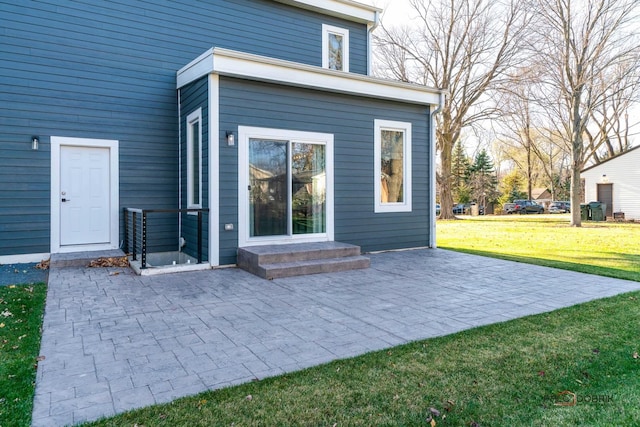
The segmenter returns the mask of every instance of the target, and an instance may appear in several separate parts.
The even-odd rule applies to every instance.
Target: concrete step
[[[270,245],[246,247],[238,249],[238,264],[247,262],[259,264],[270,264],[282,262],[288,262],[327,258],[336,258],[361,255],[359,246],[338,242],[319,242],[317,243],[306,243],[275,245]]]
[[[121,257],[125,256],[124,252],[118,248],[114,250],[91,251],[79,252],[65,253],[51,254],[50,261],[50,267],[56,267],[60,268],[69,267],[85,267],[92,261],[99,258]]]
[[[360,246],[337,242],[321,242],[317,243],[308,243],[277,245],[270,245],[239,248],[237,266],[263,278],[270,279],[310,274],[333,272],[365,268],[369,267],[369,259],[360,255]]]
[[[262,264],[258,266],[258,271],[254,274],[266,279],[273,279],[296,276],[323,273],[328,273],[367,268],[371,265],[369,258],[362,256],[349,256],[351,257],[331,258],[327,258],[288,262],[284,262],[269,264]]]

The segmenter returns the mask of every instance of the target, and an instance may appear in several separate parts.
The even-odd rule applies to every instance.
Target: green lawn
[[[14,285],[0,287],[0,426],[4,427],[17,426],[28,426],[31,420],[37,359],[40,343],[42,319],[47,285],[43,283],[31,285]]]
[[[440,338],[432,339],[331,363],[304,371],[178,400],[172,403],[138,410],[95,423],[90,426],[428,426],[426,416],[432,406],[442,414],[436,420],[438,426],[498,426],[640,426],[640,359],[634,358],[634,353],[640,350],[640,292],[589,303],[558,311],[476,329]],[[566,401],[560,394],[563,390],[577,394],[577,405],[572,407],[555,406]]]
[[[97,426],[430,426],[427,417],[432,407],[440,413],[434,419],[437,426],[640,426],[640,328],[640,291],[534,316],[418,342],[273,378],[176,400],[172,403],[145,408],[89,424]],[[580,229],[569,227],[567,216],[538,216],[527,217],[495,217],[438,222],[438,242],[441,247],[601,274],[640,281],[640,224],[589,224]],[[30,418],[34,359],[38,352],[36,343],[20,358],[16,357],[28,339],[37,338],[45,286],[0,288],[0,311],[6,308],[14,315],[21,313],[31,320],[18,321],[17,317],[10,316],[12,332],[4,346],[0,348],[0,393],[5,400],[0,403],[0,426],[28,426]],[[576,406],[558,406],[569,402],[564,392],[576,393]],[[22,394],[9,397],[15,388]]]
[[[640,350],[640,293],[632,293],[504,323],[479,328],[440,338],[431,339],[317,367],[291,374],[177,400],[169,404],[142,409],[90,424],[94,426],[144,425],[149,426],[279,426],[428,426],[427,415],[432,407],[441,413],[434,420],[438,426],[629,426],[640,425],[640,359],[637,354]],[[500,217],[438,222],[438,242],[441,247],[636,280],[640,280],[639,226],[630,224],[590,224],[580,229],[568,227],[568,217]],[[555,403],[567,403],[567,393],[575,393],[577,405],[560,406]]]
[[[460,220],[438,221],[436,226],[437,244],[442,248],[506,259],[632,280],[640,281],[640,223],[607,223],[584,222],[582,227],[569,227],[569,215],[505,215],[467,218]]]

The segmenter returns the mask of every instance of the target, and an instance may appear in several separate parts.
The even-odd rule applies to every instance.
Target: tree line
[[[412,12],[403,26],[386,26],[384,21],[375,34],[376,73],[381,76],[443,89],[448,92],[441,113],[436,116],[436,146],[439,156],[437,179],[442,218],[452,217],[453,203],[480,184],[470,175],[463,179],[467,188],[461,185],[459,172],[454,169],[457,150],[467,135],[491,135],[487,145],[501,169],[506,164],[510,168],[502,176],[502,196],[509,186],[531,199],[532,186],[537,182],[546,182],[557,200],[566,194],[571,202],[571,225],[580,226],[581,171],[586,165],[599,162],[630,148],[637,120],[628,113],[638,104],[640,87],[640,46],[638,32],[640,1],[630,0],[410,0]],[[480,191],[487,197],[487,189]],[[472,195],[478,201],[479,193]]]

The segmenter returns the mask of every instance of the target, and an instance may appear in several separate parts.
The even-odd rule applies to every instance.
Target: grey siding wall
[[[358,244],[366,251],[426,246],[429,238],[429,166],[428,162],[429,110],[425,107],[274,85],[227,78],[220,78],[220,129],[237,131],[239,125],[286,129],[334,134],[335,204],[335,240]],[[398,120],[412,123],[412,161],[413,211],[405,213],[374,213],[374,119]],[[237,205],[237,148],[220,145],[220,223],[238,223]],[[222,231],[221,236],[221,264],[234,263],[238,237],[236,232]]]
[[[176,207],[178,184],[177,150],[178,126],[175,80],[176,71],[212,46],[217,46],[321,66],[321,23],[350,28],[352,72],[366,73],[366,27],[326,17],[268,0],[214,0],[195,2],[123,0],[34,1],[22,2],[0,0],[0,103],[2,110],[0,119],[0,255],[48,252],[50,231],[50,135],[60,136],[113,139],[120,141],[120,205],[144,208]],[[39,135],[41,143],[39,152],[30,151],[31,135]]]
[[[208,144],[209,134],[208,113],[208,78],[205,77],[185,87],[180,90],[181,130],[181,147],[180,151],[181,167],[181,208],[187,208],[187,126],[186,119],[188,115],[200,108],[202,108],[202,196],[202,208],[210,208],[209,197],[209,148]],[[182,235],[186,241],[185,252],[192,256],[196,257],[197,251],[197,216],[190,214],[181,215],[182,223]],[[202,239],[204,260],[208,260],[209,215],[203,213],[203,235]]]

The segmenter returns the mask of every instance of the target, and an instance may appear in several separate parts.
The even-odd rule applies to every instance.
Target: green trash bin
[[[581,215],[581,219],[582,221],[586,221],[590,220],[589,204],[581,204],[580,207]]]
[[[591,221],[606,221],[606,204],[597,201],[589,203],[589,208],[591,212]]]

